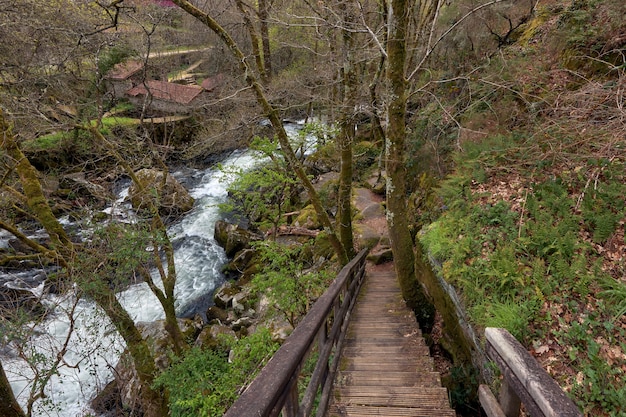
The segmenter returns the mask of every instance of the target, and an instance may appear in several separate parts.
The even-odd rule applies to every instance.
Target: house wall
[[[150,109],[156,111],[172,114],[190,114],[199,110],[202,105],[207,104],[209,100],[209,96],[203,93],[188,104],[183,104],[157,99],[153,99],[150,104]],[[143,96],[129,97],[128,98],[130,102],[137,106],[142,106],[144,101],[144,96]]]

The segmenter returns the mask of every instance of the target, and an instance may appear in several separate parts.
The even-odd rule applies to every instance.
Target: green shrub
[[[263,266],[261,271],[253,277],[252,284],[254,290],[268,297],[275,312],[282,315],[294,328],[300,318],[304,317],[315,300],[325,291],[334,276],[328,271],[319,271],[313,268],[312,259],[313,248],[310,244],[287,246],[270,241],[256,242],[253,247],[258,251],[259,263]]]
[[[230,212],[234,211],[252,223],[256,227],[262,229],[268,229],[272,226],[277,227],[284,221],[282,214],[290,210],[295,199],[297,182],[294,174],[287,169],[287,165],[276,144],[264,138],[254,138],[251,148],[257,151],[258,158],[263,161],[254,170],[248,171],[220,166],[226,177],[235,177],[228,187],[229,201],[221,205],[221,209]]]
[[[183,357],[174,362],[172,366],[158,377],[155,382],[156,386],[167,389],[169,393],[170,410],[173,417],[203,416],[212,417],[221,417],[237,397],[240,389],[251,382],[262,367],[278,348],[278,344],[272,340],[270,332],[266,329],[259,329],[258,331],[240,340],[224,340],[222,350],[203,350],[199,348],[193,348],[185,353]],[[229,356],[228,348],[232,350]]]

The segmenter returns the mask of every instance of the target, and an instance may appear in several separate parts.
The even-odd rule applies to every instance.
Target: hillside
[[[487,64],[464,80],[463,88],[471,90],[472,104],[455,114],[461,126],[450,172],[441,183],[417,197],[419,238],[427,255],[433,259],[439,271],[460,292],[472,322],[477,330],[490,326],[505,327],[518,338],[589,416],[619,415],[626,400],[626,246],[624,230],[626,221],[626,112],[624,108],[624,90],[626,86],[626,4],[618,1],[540,1],[533,17],[509,34],[507,41]],[[457,103],[450,94],[444,106]]]

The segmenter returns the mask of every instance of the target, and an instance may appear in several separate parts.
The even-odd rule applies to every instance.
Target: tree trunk
[[[26,417],[23,411],[17,402],[15,398],[11,387],[7,378],[1,362],[0,363],[0,416],[7,417]]]
[[[386,58],[386,54],[381,54],[377,67],[375,75],[369,86],[370,104],[372,111],[372,130],[374,142],[382,141],[382,150],[379,156],[378,167],[378,174],[376,184],[381,182],[383,175],[384,165],[386,150],[386,138],[381,119],[383,113],[381,110],[382,106],[379,98],[380,84],[385,75]],[[388,19],[388,12],[386,4],[379,4],[379,10],[385,23]],[[383,25],[381,38],[382,38],[381,44],[386,45],[388,40],[388,29],[386,25]]]
[[[100,281],[93,283],[84,283],[86,294],[94,300],[105,312],[126,343],[127,348],[133,360],[134,367],[141,384],[140,400],[144,417],[164,417],[169,415],[167,396],[152,387],[156,373],[155,360],[140,332],[135,325],[133,320],[117,299],[114,292],[109,289],[105,282]]]
[[[54,250],[60,255],[55,259],[65,266],[69,256],[71,258],[73,250],[73,244],[63,228],[52,212],[44,195],[38,175],[37,171],[30,163],[19,148],[11,127],[0,109],[0,130],[2,133],[2,141],[1,146],[12,159],[15,165],[14,168],[19,177],[27,203],[35,216],[41,223],[48,233]],[[50,251],[43,255],[49,255],[55,252]]]
[[[260,23],[260,30],[262,46],[263,58],[266,81],[270,82],[272,75],[271,50],[270,46],[269,29],[269,7],[270,5],[268,0],[258,0],[258,11]]]
[[[241,0],[237,0],[236,3],[238,9],[244,21],[244,25],[246,28],[250,37],[253,55],[255,59],[256,66],[260,76],[261,81],[265,84],[267,84],[268,80],[267,74],[265,70],[265,63],[261,54],[260,43],[259,38],[253,24],[248,11],[245,7],[246,7]]]
[[[434,319],[434,309],[425,295],[420,283],[416,280],[414,261],[415,257],[412,238],[409,228],[407,208],[405,149],[406,90],[407,86],[405,75],[407,26],[410,1],[406,0],[391,0],[391,8],[388,14],[388,26],[389,30],[387,43],[388,65],[387,76],[391,91],[388,109],[388,117],[386,162],[387,184],[386,190],[387,206],[387,219],[395,267],[403,295],[408,305],[415,311],[419,324],[428,331]]]
[[[342,101],[340,125],[340,131],[337,143],[339,148],[341,160],[338,195],[338,208],[337,219],[340,239],[350,258],[355,255],[354,250],[352,220],[352,208],[351,204],[352,198],[353,156],[352,148],[355,134],[354,110],[357,104],[358,81],[356,72],[355,53],[355,34],[350,29],[357,24],[357,15],[354,9],[355,5],[342,2],[338,5],[341,10],[344,27],[342,31],[343,45],[342,49],[343,59]]]
[[[352,190],[353,160],[352,145],[354,133],[354,125],[348,120],[343,120],[340,135],[338,139],[338,147],[340,148],[341,162],[338,193],[338,208],[337,215],[338,231],[341,242],[346,251],[348,257],[352,258],[355,254],[353,237],[352,218]]]
[[[288,163],[293,170],[305,189],[314,207],[319,220],[328,236],[340,263],[344,265],[349,261],[346,251],[338,237],[328,215],[323,206],[319,196],[294,152],[277,110],[270,104],[266,97],[262,86],[255,77],[246,57],[232,38],[211,16],[196,7],[186,0],[172,0],[175,4],[210,28],[214,33],[218,35],[238,61],[247,83],[255,93],[258,102],[269,119],[275,131],[282,150]]]

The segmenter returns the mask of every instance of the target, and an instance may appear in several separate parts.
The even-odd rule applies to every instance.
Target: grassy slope
[[[505,48],[477,77],[473,86],[476,105],[462,117],[464,127],[483,134],[464,137],[453,172],[437,190],[443,209],[438,219],[426,227],[420,238],[427,251],[440,263],[446,278],[460,290],[473,323],[479,329],[486,326],[505,327],[514,334],[589,415],[618,415],[626,399],[626,244],[624,234],[626,218],[626,112],[624,106],[626,29],[626,6],[617,1],[552,1],[550,6],[541,7],[533,20],[520,29],[516,43]]]

